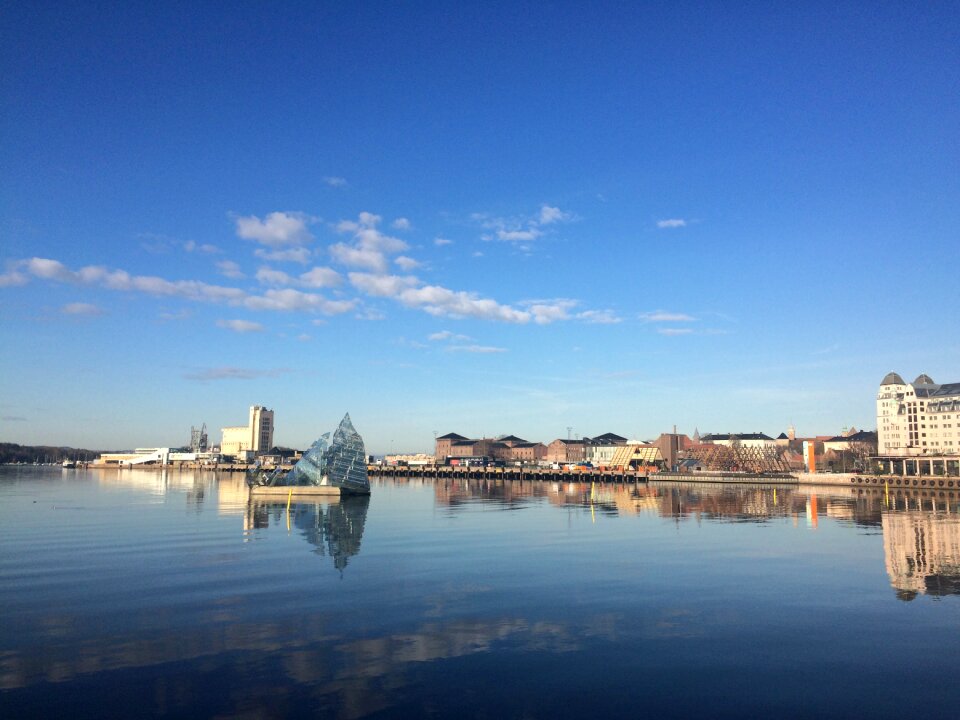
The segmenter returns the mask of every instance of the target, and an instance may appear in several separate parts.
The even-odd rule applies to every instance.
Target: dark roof
[[[622,442],[626,442],[627,438],[623,437],[611,432],[610,432],[597,436],[591,439],[595,443],[602,443],[607,442],[611,443]]]
[[[579,440],[571,439],[559,438],[552,442],[560,442],[564,444],[583,444],[585,441],[585,439],[577,439]]]
[[[889,372],[883,379],[880,386],[896,384],[902,385],[906,384],[902,378],[898,373],[894,372]]]
[[[474,445],[477,441],[464,439],[462,440],[452,442],[452,446],[470,446]]]
[[[930,393],[931,396],[947,396],[960,394],[960,383],[948,383],[941,385],[935,390]]]
[[[514,435],[509,435],[502,437],[498,438],[498,441],[503,442],[513,442],[526,443],[527,441]]]
[[[533,447],[539,444],[537,443],[524,441],[524,442],[515,443],[512,447],[519,448],[524,448]]]
[[[774,440],[772,438],[763,433],[732,433],[728,434],[708,434],[701,437],[701,442],[707,442],[719,440],[727,440],[731,439],[746,440]]]
[[[448,434],[441,436],[436,439],[441,440],[441,439],[445,440],[447,439],[454,440],[464,440],[468,439],[463,436],[456,433],[448,433]]]
[[[934,385],[936,384],[931,377],[926,374],[921,374],[913,381],[912,385]]]
[[[789,439],[786,433],[781,432],[781,434],[777,436],[777,438],[775,439],[780,440]]]
[[[870,431],[857,431],[859,432],[846,436],[836,436],[824,441],[826,442],[875,442],[877,439],[877,433]]]

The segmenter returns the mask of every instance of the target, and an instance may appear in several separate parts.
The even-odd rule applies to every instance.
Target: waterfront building
[[[711,434],[703,435],[700,440],[701,444],[710,444],[727,446],[731,446],[738,443],[741,447],[764,448],[778,445],[776,440],[763,433],[729,433],[727,434]]]
[[[391,466],[431,466],[435,464],[435,456],[423,453],[417,453],[415,454],[398,454],[386,455],[384,458],[384,464]]]
[[[547,449],[545,460],[551,463],[580,463],[586,461],[586,450],[587,444],[585,439],[564,439],[560,438],[553,441],[547,445]]]
[[[495,438],[470,439],[456,433],[450,433],[436,438],[434,455],[436,464],[450,464],[451,459],[459,460],[466,459],[479,462],[490,461],[513,462],[538,462],[546,456],[547,448],[541,443],[531,442],[514,435],[507,435]]]
[[[273,447],[274,423],[274,412],[262,406],[256,405],[250,407],[248,424],[244,426],[228,427],[222,428],[221,454],[246,459],[267,453]]]
[[[877,433],[868,431],[858,431],[854,428],[847,432],[823,441],[823,448],[824,452],[837,452],[861,449],[867,451],[870,456],[876,454],[877,444]]]
[[[926,373],[919,376],[911,383],[906,383],[898,373],[892,371],[884,377],[877,395],[878,452],[881,456],[898,457],[910,457],[928,455],[960,455],[960,383],[937,384]]]

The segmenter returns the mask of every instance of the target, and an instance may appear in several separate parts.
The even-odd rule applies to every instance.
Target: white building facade
[[[273,446],[274,422],[274,412],[262,406],[256,405],[250,407],[248,426],[222,427],[221,454],[229,456],[260,455],[268,452]]]
[[[960,455],[960,383],[938,384],[925,374],[921,374],[913,383],[906,383],[898,373],[890,372],[882,381],[877,397],[878,454],[891,457],[938,456]]]

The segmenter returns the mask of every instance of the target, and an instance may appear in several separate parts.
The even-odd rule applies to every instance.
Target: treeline
[[[6,464],[15,463],[60,463],[64,460],[87,460],[92,461],[105,451],[66,447],[44,446],[27,446],[11,443],[0,443],[0,463]]]

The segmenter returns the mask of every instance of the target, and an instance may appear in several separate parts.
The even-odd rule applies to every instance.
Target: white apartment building
[[[248,426],[222,427],[221,454],[229,456],[253,455],[254,456],[269,452],[273,445],[274,421],[274,412],[262,406],[256,405],[250,407]]]
[[[906,383],[898,373],[892,371],[883,378],[877,397],[878,454],[882,456],[903,457],[930,455],[947,456],[960,454],[960,383],[936,384],[927,374],[921,374],[911,383]]]

